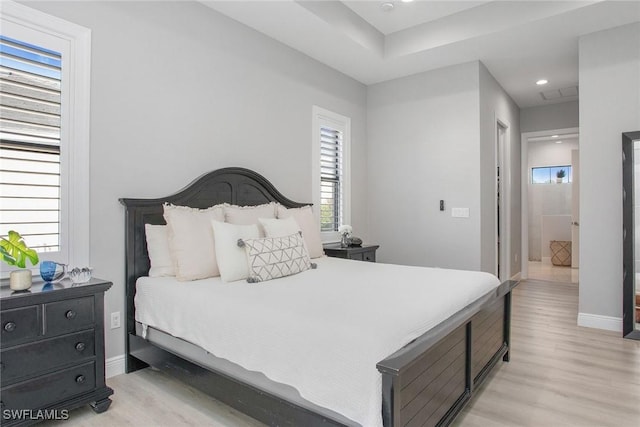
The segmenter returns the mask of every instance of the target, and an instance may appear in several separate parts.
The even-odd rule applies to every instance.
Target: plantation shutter
[[[343,133],[338,130],[325,127],[321,127],[320,144],[321,156],[320,154],[321,192],[321,212],[320,217],[321,227],[321,231],[326,232],[337,231],[341,221],[342,211],[342,191],[343,169]]]
[[[59,53],[0,35],[0,234],[6,236],[11,229],[20,232],[28,245],[39,252],[58,251],[60,246],[60,165],[61,57]]]

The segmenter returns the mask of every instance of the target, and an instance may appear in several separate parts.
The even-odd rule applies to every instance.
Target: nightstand
[[[114,391],[105,384],[104,317],[104,293],[112,286],[110,282],[94,278],[83,284],[73,284],[67,279],[55,284],[36,283],[27,291],[15,292],[7,287],[0,287],[0,352],[2,425],[6,427],[31,424],[49,418],[64,419],[69,416],[68,411],[89,403],[96,413],[104,412],[111,403],[109,397]]]
[[[379,247],[379,245],[364,245],[360,247],[341,247],[339,243],[334,244],[328,244],[323,246],[325,254],[330,257],[334,257],[355,260],[372,262],[376,262],[376,251]]]

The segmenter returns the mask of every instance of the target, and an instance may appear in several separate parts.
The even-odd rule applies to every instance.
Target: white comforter
[[[136,306],[136,320],[196,344],[218,357],[227,359],[249,370],[262,372],[272,380],[294,386],[306,400],[340,413],[364,426],[381,426],[381,377],[375,364],[500,284],[495,276],[485,273],[358,262],[332,258],[317,258],[318,268],[293,276],[255,284],[240,281],[226,284],[218,278],[179,283],[173,278],[140,278],[137,283]]]

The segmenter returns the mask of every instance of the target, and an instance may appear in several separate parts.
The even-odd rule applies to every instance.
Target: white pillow
[[[248,267],[249,273],[246,282],[255,283],[270,280],[295,274],[305,271],[311,268],[316,268],[315,264],[311,263],[305,244],[300,231],[288,236],[278,237],[270,237],[255,239],[245,239],[238,242],[238,245],[242,247],[246,250],[248,261]]]
[[[225,208],[225,220],[227,223],[241,225],[258,224],[258,218],[276,218],[276,203],[272,202],[271,203],[254,206],[248,206],[226,205]],[[264,232],[260,227],[261,237],[264,237]]]
[[[288,236],[295,233],[301,231],[300,227],[296,221],[293,217],[289,217],[284,219],[259,218],[258,220],[265,232],[265,237],[279,237]]]
[[[223,281],[229,282],[246,279],[249,273],[248,266],[247,257],[244,249],[238,246],[238,240],[243,239],[255,239],[260,237],[257,224],[243,225],[237,225],[215,221],[211,221],[217,254],[217,259],[221,277]]]
[[[167,223],[171,257],[175,265],[176,277],[179,281],[186,281],[218,276],[220,275],[217,263],[211,220],[224,221],[223,205],[217,205],[207,209],[198,209],[187,207],[164,204],[164,217]]]
[[[311,259],[316,258],[324,255],[319,227],[315,220],[311,206],[306,206],[299,208],[287,208],[281,205],[277,205],[277,216],[281,219],[293,217],[299,226]]]
[[[145,231],[148,254],[150,261],[149,277],[175,276],[175,270],[170,251],[168,239],[168,230],[166,225],[159,225],[145,224]]]

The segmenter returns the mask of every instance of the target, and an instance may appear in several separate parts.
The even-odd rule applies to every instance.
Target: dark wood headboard
[[[198,208],[207,208],[220,203],[228,203],[243,206],[257,205],[275,201],[287,207],[299,207],[311,204],[294,202],[283,195],[265,178],[252,170],[236,167],[231,167],[212,171],[198,178],[180,191],[171,195],[154,199],[141,199],[123,198],[119,200],[126,207],[125,220],[125,276],[127,320],[127,329],[129,333],[135,333],[134,302],[136,280],[148,273],[150,266],[145,237],[145,224],[165,225],[163,214],[163,204],[167,203]]]

